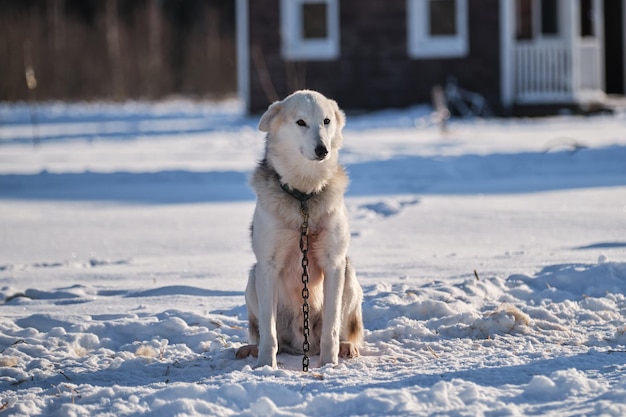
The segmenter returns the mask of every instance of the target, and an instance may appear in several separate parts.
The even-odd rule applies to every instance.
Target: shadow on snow
[[[612,146],[611,147],[586,149],[573,153],[569,152],[468,155],[446,157],[402,156],[387,160],[356,163],[346,166],[352,180],[347,195],[352,197],[403,194],[443,194],[450,195],[522,193],[569,189],[626,185],[626,146]],[[175,170],[158,172],[70,173],[6,174],[0,176],[0,199],[88,201],[110,201],[163,204],[207,202],[254,201],[254,194],[248,184],[249,173],[232,171],[220,172],[215,171],[203,172]]]

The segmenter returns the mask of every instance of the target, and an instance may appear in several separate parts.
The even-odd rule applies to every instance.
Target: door
[[[625,84],[626,72],[624,60],[626,31],[624,20],[626,17],[626,8],[623,0],[609,0],[604,2],[604,14],[605,64],[605,90],[607,94],[625,94]]]
[[[602,0],[578,0],[578,19],[573,39],[574,47],[574,89],[579,100],[585,101],[598,98],[603,93],[604,87],[604,27]]]

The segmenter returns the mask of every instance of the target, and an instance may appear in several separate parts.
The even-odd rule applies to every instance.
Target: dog
[[[337,160],[343,139],[342,130],[345,125],[345,116],[335,101],[311,90],[300,90],[270,105],[260,119],[259,129],[267,133],[264,159],[260,162],[253,173],[250,183],[257,195],[257,200],[251,228],[252,247],[257,261],[250,271],[245,293],[249,325],[249,344],[237,349],[236,358],[257,357],[257,367],[268,366],[276,368],[276,353],[304,354],[303,315],[303,282],[302,253],[299,245],[303,220],[301,200],[306,199],[309,215],[308,275],[309,331],[310,354],[319,356],[319,366],[338,363],[338,358],[352,358],[358,356],[363,336],[362,307],[362,290],[357,280],[355,271],[347,255],[350,237],[347,213],[343,198],[348,182],[347,174]]]

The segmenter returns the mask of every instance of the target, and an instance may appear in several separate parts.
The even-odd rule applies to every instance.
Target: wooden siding
[[[328,61],[285,61],[281,56],[279,0],[253,0],[249,2],[250,70],[250,112],[262,112],[272,100],[284,97],[296,89],[305,88],[315,89],[337,100],[345,110],[368,110],[406,106],[431,102],[431,90],[434,84],[444,84],[449,77],[455,77],[460,87],[482,94],[493,108],[498,109],[500,100],[499,0],[468,0],[469,24],[469,55],[462,58],[440,59],[411,59],[407,51],[407,0],[340,0],[340,58]]]

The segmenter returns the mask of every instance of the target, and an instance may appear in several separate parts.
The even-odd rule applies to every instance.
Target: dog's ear
[[[270,105],[266,111],[261,118],[258,126],[259,130],[265,132],[269,132],[272,120],[278,115],[281,109],[282,105],[280,101],[276,101]]]
[[[339,107],[336,101],[331,99],[329,99],[330,102],[333,109],[338,126],[339,130],[340,130],[344,127],[346,122],[345,119],[345,114]]]

